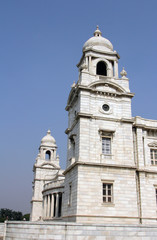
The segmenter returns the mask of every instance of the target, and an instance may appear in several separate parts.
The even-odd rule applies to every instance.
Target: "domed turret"
[[[51,136],[51,132],[49,129],[47,132],[47,135],[42,138],[41,142],[41,146],[54,147],[56,147],[56,143],[55,139]]]
[[[102,36],[101,30],[100,32],[98,25],[97,28],[95,32],[94,33],[94,37],[92,37],[88,40],[85,43],[83,47],[83,52],[85,52],[89,50],[94,50],[104,52],[113,51],[113,46],[111,42],[107,39],[103,37]]]

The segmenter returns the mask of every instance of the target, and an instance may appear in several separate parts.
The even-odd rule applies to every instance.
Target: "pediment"
[[[157,148],[157,142],[154,141],[154,142],[148,144],[149,147]]]
[[[44,180],[52,180],[56,179],[58,175],[58,171],[56,170],[55,170],[50,174],[46,174],[44,178]]]
[[[55,164],[48,162],[46,162],[44,163],[40,166],[46,168],[50,168],[55,169],[53,168],[57,169],[56,168],[58,169],[58,165],[57,167]]]
[[[98,91],[111,92],[117,92],[115,88],[112,87],[107,84],[103,85],[96,85],[94,89]]]
[[[94,90],[107,92],[111,92],[115,93],[117,92],[121,93],[125,93],[127,92],[123,89],[125,88],[123,88],[117,84],[106,80],[107,81],[98,81],[93,83],[88,86],[89,87]]]

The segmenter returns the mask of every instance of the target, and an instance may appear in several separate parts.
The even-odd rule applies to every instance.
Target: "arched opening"
[[[101,62],[98,62],[96,72],[97,75],[100,75],[107,76],[107,69],[106,65],[103,61],[99,61]]]
[[[51,153],[48,149],[48,151],[46,151],[45,155],[45,159],[48,160],[52,159],[51,158]]]

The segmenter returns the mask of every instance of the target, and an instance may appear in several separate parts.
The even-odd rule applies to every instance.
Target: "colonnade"
[[[48,194],[43,196],[43,219],[50,218],[54,218],[61,217],[62,201],[62,193],[60,192],[56,193],[54,193]]]

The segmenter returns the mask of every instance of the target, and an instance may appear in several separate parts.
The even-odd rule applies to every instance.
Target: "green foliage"
[[[27,214],[23,215],[22,212],[16,211],[18,212],[9,209],[3,208],[1,209],[0,210],[0,222],[4,222],[6,220],[12,220],[16,221],[20,220],[19,221],[24,219],[25,218],[27,222],[29,219],[29,214]]]
[[[27,214],[23,215],[23,220],[26,219],[24,220],[29,221],[30,217],[30,214]]]

